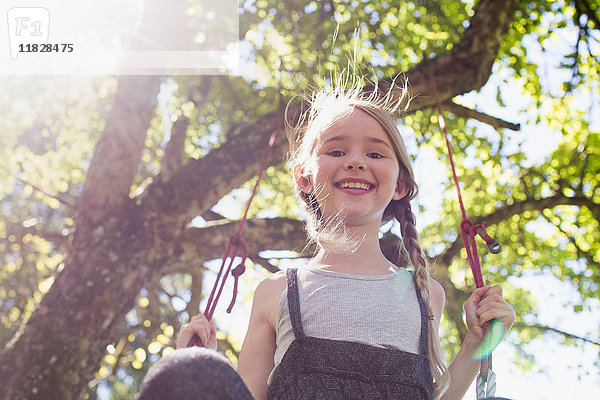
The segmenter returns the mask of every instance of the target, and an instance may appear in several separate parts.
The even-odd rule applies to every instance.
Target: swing
[[[234,279],[232,299],[226,313],[231,313],[236,300],[239,277],[245,272],[245,264],[248,254],[248,249],[241,237],[241,232],[247,218],[248,211],[251,203],[255,195],[263,173],[267,166],[278,131],[276,129],[271,135],[268,146],[268,150],[258,175],[252,194],[247,203],[245,211],[236,231],[229,239],[225,252],[222,258],[222,263],[204,312],[205,317],[210,321],[211,320],[218,301],[230,272]],[[200,337],[196,334],[188,343],[187,347],[192,347],[194,346],[203,347]],[[241,248],[242,261],[232,270],[233,261],[238,254]],[[225,275],[223,272],[227,258],[231,258],[230,259]],[[215,293],[220,281],[221,281],[220,287],[215,297]]]
[[[490,252],[496,255],[501,251],[502,247],[497,241],[488,235],[483,223],[475,225],[467,216],[463,202],[453,160],[453,156],[442,111],[436,84],[431,67],[429,73],[438,112],[438,121],[443,133],[447,148],[454,182],[457,193],[462,215],[462,220],[460,226],[461,230],[461,234],[474,280],[476,288],[484,287],[484,283],[475,237],[477,234],[484,240]],[[480,371],[476,379],[476,392],[477,400],[510,400],[505,398],[495,397],[496,385],[496,376],[492,369],[492,347],[482,356]],[[485,346],[490,326],[490,320],[484,324],[483,328],[484,340],[481,346]]]

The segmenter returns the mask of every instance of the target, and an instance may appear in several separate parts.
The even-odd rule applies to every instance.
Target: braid
[[[400,225],[403,246],[414,268],[417,286],[421,292],[425,303],[428,316],[428,351],[432,374],[435,380],[435,392],[434,396],[437,400],[443,394],[449,385],[450,379],[448,370],[442,359],[442,352],[437,327],[434,322],[434,316],[430,300],[429,277],[428,264],[425,258],[419,243],[418,233],[415,226],[416,220],[411,208],[410,202],[410,198],[407,196],[397,202],[394,211],[395,218],[399,221]]]
[[[424,256],[419,242],[418,233],[415,226],[416,220],[411,208],[410,201],[406,196],[398,202],[395,212],[395,217],[400,223],[401,233],[403,245],[415,270],[417,284],[423,293],[427,308],[429,319],[433,318],[433,314],[429,300],[429,286],[428,281],[429,275],[427,262]]]
[[[323,219],[321,210],[315,196],[312,193],[308,194],[300,190],[300,194],[308,206],[309,208],[314,214],[319,225],[321,224]]]

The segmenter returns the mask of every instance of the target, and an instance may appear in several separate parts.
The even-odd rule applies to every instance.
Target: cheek
[[[326,159],[320,159],[315,163],[314,176],[317,182],[323,182],[331,178],[337,166],[334,160]]]
[[[377,167],[377,173],[384,181],[394,185],[394,187],[397,182],[399,177],[399,168],[392,163],[383,163]]]

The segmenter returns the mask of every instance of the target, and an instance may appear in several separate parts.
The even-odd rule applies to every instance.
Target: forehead
[[[350,111],[342,114],[329,126],[323,131],[319,138],[319,142],[323,143],[331,141],[352,140],[365,140],[373,142],[382,142],[391,148],[392,145],[388,135],[378,121],[366,112],[358,108],[354,108]]]

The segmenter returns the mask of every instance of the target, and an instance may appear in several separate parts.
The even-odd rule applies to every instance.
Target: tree
[[[458,170],[474,220],[485,220],[499,241],[518,244],[515,251],[503,253],[486,272],[490,281],[499,282],[537,266],[550,270],[560,279],[569,279],[581,292],[580,309],[587,307],[586,299],[598,297],[599,236],[598,135],[583,113],[574,113],[573,97],[579,92],[598,93],[598,61],[594,56],[598,30],[598,8],[582,0],[563,4],[541,1],[481,1],[475,6],[454,1],[392,4],[385,2],[273,2],[262,0],[240,9],[241,35],[250,46],[257,75],[236,77],[210,76],[193,77],[124,76],[100,79],[85,103],[56,108],[55,115],[66,114],[56,122],[40,114],[34,121],[2,121],[10,135],[2,149],[8,174],[2,182],[4,220],[2,289],[0,293],[3,326],[0,337],[7,347],[0,354],[1,398],[78,398],[92,384],[123,367],[136,381],[144,375],[146,354],[161,353],[171,343],[181,312],[194,313],[200,303],[204,262],[218,258],[236,224],[211,210],[219,201],[253,178],[262,160],[270,133],[280,130],[262,194],[280,192],[278,218],[261,218],[256,210],[244,231],[254,265],[273,273],[278,264],[264,257],[264,250],[297,250],[297,257],[307,257],[301,225],[291,201],[282,161],[288,148],[283,133],[283,108],[302,78],[309,82],[323,80],[320,65],[329,70],[351,53],[353,33],[358,26],[359,57],[385,83],[404,71],[416,96],[402,122],[417,134],[416,142],[444,154],[431,90],[435,78],[459,166]],[[510,70],[513,79],[521,79],[536,108],[552,107],[538,116],[553,128],[561,127],[563,138],[549,160],[529,166],[522,150],[509,150],[503,129],[519,129],[516,125],[459,104],[457,96],[483,87],[491,75]],[[454,195],[448,185],[440,221],[424,227],[423,235],[435,278],[443,284],[448,298],[444,328],[448,338],[444,344],[450,356],[466,332],[460,309],[470,290],[464,277]],[[546,92],[521,38],[537,36],[542,47],[561,29],[577,29],[576,51],[564,59],[571,74],[559,93]],[[510,296],[520,315],[534,312],[526,292],[512,289]],[[524,323],[517,327],[522,343],[553,327]],[[533,221],[546,221],[556,229],[551,237],[542,237],[526,225]],[[382,249],[393,253],[398,239],[391,230],[382,238]],[[466,123],[471,118],[494,127],[493,137]],[[136,390],[112,378],[114,393]],[[165,125],[160,112],[167,107],[177,119]],[[170,93],[170,106],[158,105],[159,94]],[[219,345],[234,355],[236,348],[225,339]],[[189,223],[200,216],[210,222],[198,227]],[[339,40],[333,44],[333,33],[339,23]],[[191,299],[179,294],[191,287]],[[20,104],[11,103],[16,115]],[[498,103],[507,101],[499,92]],[[476,160],[477,168],[466,168]]]

